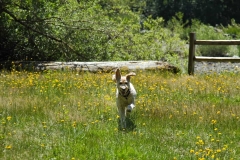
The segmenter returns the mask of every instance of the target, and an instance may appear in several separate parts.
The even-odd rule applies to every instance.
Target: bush
[[[194,21],[192,22],[197,24],[193,24],[190,30],[194,32],[196,32],[196,38],[200,40],[227,40],[231,38],[225,34],[224,31],[224,27],[215,27],[209,26],[202,24],[197,21]],[[238,52],[234,46],[226,46],[221,45],[217,46],[209,45],[199,45],[201,46],[197,46],[197,54],[199,54],[203,56],[219,57],[230,56],[235,55],[237,51]]]
[[[202,24],[197,28],[196,33],[197,39],[206,40],[212,40],[227,39],[227,37],[224,37],[222,33],[218,32],[216,32],[215,28],[211,26],[207,26]],[[226,55],[228,50],[228,46],[213,46],[209,45],[205,46],[202,45],[198,47],[198,52],[203,56],[221,56]]]
[[[223,29],[225,33],[231,37],[231,38],[238,39],[240,38],[240,26],[236,23],[234,19],[232,19],[231,24],[230,24],[226,27]]]
[[[234,19],[232,19],[231,24],[229,24],[225,29],[224,27],[224,32],[229,36],[234,39],[240,39],[240,28],[239,24],[236,23]],[[238,54],[234,54],[240,56],[240,45],[239,45],[235,48],[237,48],[237,52],[236,53]]]

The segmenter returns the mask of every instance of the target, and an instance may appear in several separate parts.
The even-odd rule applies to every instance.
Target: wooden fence
[[[196,61],[198,62],[203,61],[220,62],[240,62],[240,58],[226,57],[205,57],[195,56],[195,45],[240,45],[240,40],[196,40],[196,34],[194,33],[190,33],[189,51],[188,71],[189,76],[190,75],[194,75],[194,62]]]

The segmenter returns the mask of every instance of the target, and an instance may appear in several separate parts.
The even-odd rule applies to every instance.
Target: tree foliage
[[[120,60],[148,60],[171,59],[177,56],[185,57],[187,52],[186,43],[188,32],[199,27],[203,23],[196,24],[196,18],[199,18],[201,22],[213,24],[219,23],[228,24],[232,18],[237,19],[228,28],[223,30],[230,34],[240,35],[238,23],[239,19],[238,15],[240,11],[236,8],[240,3],[235,1],[215,0],[204,1],[196,0],[181,0],[177,1],[173,0],[125,0],[121,1],[113,0],[93,0],[89,1],[85,0],[33,0],[0,0],[0,60],[25,60],[58,61],[97,61]],[[215,34],[213,29],[208,29],[208,26],[204,26],[204,32],[212,31],[211,34]],[[185,27],[191,24],[191,29]]]
[[[151,17],[144,17],[144,20],[139,17],[145,4],[144,1],[132,1],[128,0],[120,1],[112,0],[108,1],[104,0],[82,1],[72,0],[64,1],[66,0],[24,0],[20,1],[16,0],[1,0],[0,22],[1,32],[1,42],[0,54],[1,60],[53,60],[76,61],[125,60],[133,60],[154,59],[158,60],[167,54],[172,53],[178,48],[177,44],[185,44],[179,38],[177,34],[173,35],[168,29],[164,28],[163,19],[161,18],[152,19]]]
[[[93,53],[97,53],[98,48],[96,44],[100,45],[105,43],[107,40],[107,35],[109,24],[107,19],[100,18],[100,16],[102,11],[99,5],[95,5],[89,1],[89,3],[73,1],[73,0],[67,2],[62,0],[56,1],[51,1],[39,0],[33,1],[29,0],[23,1],[16,1],[12,0],[11,3],[5,3],[2,10],[1,19],[5,19],[5,23],[0,27],[4,30],[3,34],[11,37],[5,39],[9,45],[8,49],[3,51],[11,53],[3,54],[10,56],[8,58],[20,60],[59,60],[63,59],[68,60],[79,59],[84,60],[88,60],[92,58],[96,58],[97,54],[90,54]]]
[[[193,19],[197,19],[206,24],[210,24],[212,25],[219,24],[226,25],[230,23],[231,19],[235,19],[239,24],[240,20],[240,16],[239,18],[240,12],[239,8],[240,6],[240,1],[228,0],[174,0],[146,0],[146,5],[145,13],[148,15],[153,15],[153,17],[160,17],[158,16],[164,17],[167,21],[171,19],[177,12],[182,12],[184,15],[184,21]]]

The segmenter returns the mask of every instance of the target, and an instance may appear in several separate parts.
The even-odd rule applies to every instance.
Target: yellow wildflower
[[[217,121],[216,120],[212,120],[211,122],[212,124],[216,124]]]
[[[194,153],[194,150],[192,149],[191,148],[190,153]]]
[[[8,115],[7,120],[10,121],[12,117],[10,115],[9,117]]]
[[[11,145],[8,145],[4,148],[9,149],[13,148],[12,147]]]

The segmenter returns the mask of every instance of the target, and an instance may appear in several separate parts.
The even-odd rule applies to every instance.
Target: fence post
[[[188,68],[188,74],[190,75],[194,75],[194,66],[195,50],[195,43],[194,45],[196,38],[196,37],[195,33],[190,33],[189,36],[190,36],[189,47],[189,53]]]

